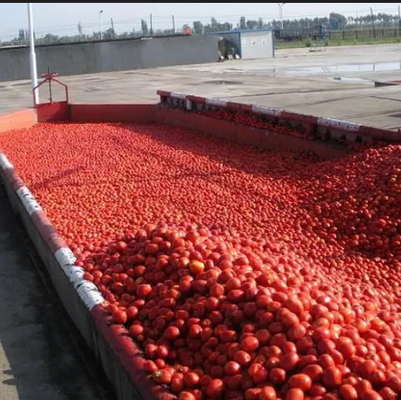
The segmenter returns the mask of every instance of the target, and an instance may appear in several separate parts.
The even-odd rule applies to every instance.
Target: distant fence
[[[275,30],[275,37],[277,40],[290,41],[310,39],[317,40],[317,39],[340,40],[354,40],[363,39],[386,38],[397,37],[401,36],[401,29],[398,25],[393,27],[376,27],[355,29],[337,30],[328,30],[323,27],[315,27],[308,29],[293,29]]]

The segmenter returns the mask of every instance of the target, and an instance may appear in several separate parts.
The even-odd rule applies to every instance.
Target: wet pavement
[[[393,86],[375,86],[376,81],[384,82],[401,79],[401,42],[400,44],[328,47],[320,51],[311,52],[308,48],[277,50],[276,58],[249,60],[234,60],[210,64],[177,66],[142,70],[123,71],[63,77],[59,78],[69,85],[71,101],[77,103],[102,103],[106,102],[119,103],[155,103],[159,101],[156,93],[158,89],[281,108],[291,111],[318,116],[336,118],[373,126],[390,129],[397,129],[401,127],[401,85]],[[28,107],[32,105],[32,95],[29,80],[16,82],[0,82],[0,114]],[[62,88],[54,88],[55,99],[63,98]],[[45,87],[41,94],[42,101],[47,101],[48,95]]]
[[[82,344],[72,345],[77,337],[59,304],[51,292],[51,285],[46,284],[47,275],[39,272],[44,270],[26,237],[19,222],[13,214],[4,189],[0,184],[0,356],[0,400],[96,400],[103,399],[112,400],[112,393],[108,387],[101,386],[98,381],[104,379],[89,355],[80,351]]]

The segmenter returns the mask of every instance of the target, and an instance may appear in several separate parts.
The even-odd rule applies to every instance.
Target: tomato
[[[158,383],[161,384],[168,384],[171,382],[172,378],[172,374],[170,371],[164,370],[161,370],[154,372],[152,375],[153,380]]]
[[[289,381],[288,379],[288,384],[290,388],[298,388],[302,390],[304,392],[306,392],[311,388],[312,384],[312,379],[308,375],[304,373],[299,373],[301,374],[296,374],[290,377]]]
[[[288,400],[303,400],[304,398],[304,393],[301,389],[295,388],[291,388],[287,393],[285,399]]]
[[[217,398],[222,395],[222,394],[224,390],[224,384],[222,380],[220,379],[213,379],[209,384],[207,387],[206,392],[207,396],[211,398]]]
[[[242,340],[240,344],[242,350],[243,350],[246,352],[251,352],[256,350],[259,346],[259,340],[255,337],[251,336]]]
[[[225,364],[224,369],[224,373],[228,375],[235,375],[240,372],[241,368],[241,365],[238,363],[234,361],[229,361]]]
[[[392,390],[388,387],[383,387],[379,392],[380,395],[382,396],[383,400],[394,400],[397,398],[397,394]]]
[[[383,399],[381,395],[377,392],[373,390],[366,390],[362,395],[362,400],[381,400]]]
[[[333,388],[339,386],[341,383],[342,377],[341,373],[339,369],[335,367],[328,367],[323,373],[322,377],[322,381],[325,386],[329,388]]]
[[[117,310],[112,313],[113,322],[114,322],[117,324],[125,324],[127,321],[127,314],[125,311]]]
[[[165,331],[163,335],[167,340],[174,340],[176,339],[180,336],[180,332],[178,328],[174,326],[169,326]]]
[[[241,366],[245,366],[250,363],[251,359],[251,356],[246,352],[242,350],[239,350],[235,352],[233,356],[234,361],[238,363]]]
[[[136,338],[141,335],[143,334],[144,330],[143,326],[133,324],[135,325],[131,325],[131,327],[129,329],[129,333],[132,337]]]
[[[151,294],[153,290],[151,286],[152,285],[146,284],[142,284],[138,286],[137,290],[137,294],[140,298],[144,298],[147,297]]]
[[[269,377],[270,381],[274,384],[280,384],[284,382],[286,378],[286,372],[284,369],[278,368],[272,368],[269,373]]]
[[[197,260],[193,261],[189,264],[189,269],[192,274],[197,275],[201,274],[204,271],[205,267],[204,263],[200,261],[195,261]]]
[[[191,393],[187,391],[182,391],[184,392],[179,393],[178,398],[178,400],[197,400],[195,396]]]
[[[280,367],[284,369],[286,371],[290,371],[295,368],[297,364],[299,361],[299,357],[297,353],[295,352],[290,352],[286,354],[285,354],[280,361]]]
[[[276,390],[271,386],[264,386],[258,396],[258,400],[276,400],[277,396]]]
[[[258,400],[262,389],[260,388],[251,388],[246,390],[245,391],[245,399],[248,400]]]
[[[344,384],[339,388],[339,392],[341,396],[344,400],[349,400],[358,399],[358,394],[355,388],[349,384]]]
[[[197,386],[200,380],[200,379],[199,375],[193,372],[189,372],[185,374],[183,380],[184,383],[187,388],[193,388]]]

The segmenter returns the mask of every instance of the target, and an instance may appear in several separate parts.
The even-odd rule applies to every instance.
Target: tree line
[[[228,22],[220,22],[216,18],[212,17],[209,23],[205,24],[200,21],[193,21],[192,26],[185,24],[179,31],[180,33],[187,28],[191,29],[193,34],[200,35],[218,32],[237,30],[238,29],[243,30],[264,29],[269,28],[277,30],[296,30],[311,29],[323,26],[327,29],[332,30],[348,30],[365,28],[370,27],[374,24],[381,27],[399,26],[400,23],[399,16],[385,13],[369,14],[357,17],[347,17],[341,14],[332,12],[328,17],[312,18],[283,19],[282,23],[278,20],[273,20],[266,23],[262,18],[256,19],[248,19],[244,16],[240,17],[239,22],[235,24]],[[60,36],[50,33],[40,37],[35,37],[35,44],[56,44],[93,41],[100,40],[113,40],[152,36],[172,35],[178,33],[173,29],[153,29],[144,18],[141,21],[141,28],[138,32],[134,28],[129,32],[117,33],[114,27],[113,19],[111,22],[111,27],[100,34],[100,31],[85,34],[81,22],[77,23],[77,35],[66,35]],[[20,28],[17,36],[12,40],[0,42],[2,46],[27,45],[28,41],[28,31]]]

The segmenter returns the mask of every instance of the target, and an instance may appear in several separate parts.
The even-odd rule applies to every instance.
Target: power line
[[[202,16],[179,16],[175,15],[175,24],[179,25],[190,24],[195,21],[199,21],[205,24],[210,22],[212,17],[221,23],[238,23],[240,17],[244,16],[249,20],[255,20],[262,18],[264,22],[270,22],[274,20],[278,21],[279,16],[275,13],[267,14],[249,14],[245,15],[234,14],[228,15]],[[40,26],[35,32],[36,35],[41,35],[63,33],[77,31],[78,22],[75,24]],[[141,20],[148,21],[149,16],[144,17],[136,17],[118,20],[114,19],[115,29],[120,31],[126,26],[131,32],[133,27],[140,27]],[[152,15],[152,20],[154,29],[166,29],[171,28],[171,15],[167,16],[157,15]],[[322,13],[318,14],[289,14],[284,16],[284,20],[291,20],[305,18],[313,19],[316,18],[328,17],[330,13]],[[359,9],[361,10],[337,11],[335,12],[345,16],[364,15],[370,15],[370,9]],[[98,22],[91,19],[86,22],[81,22],[82,30],[91,30],[98,31]],[[18,29],[13,30],[9,29],[4,31],[0,31],[0,36],[4,42],[5,39],[14,39],[17,34]],[[373,14],[384,13],[390,13],[394,15],[398,15],[398,7],[393,8],[375,9]],[[108,29],[110,26],[106,23],[104,28]]]

